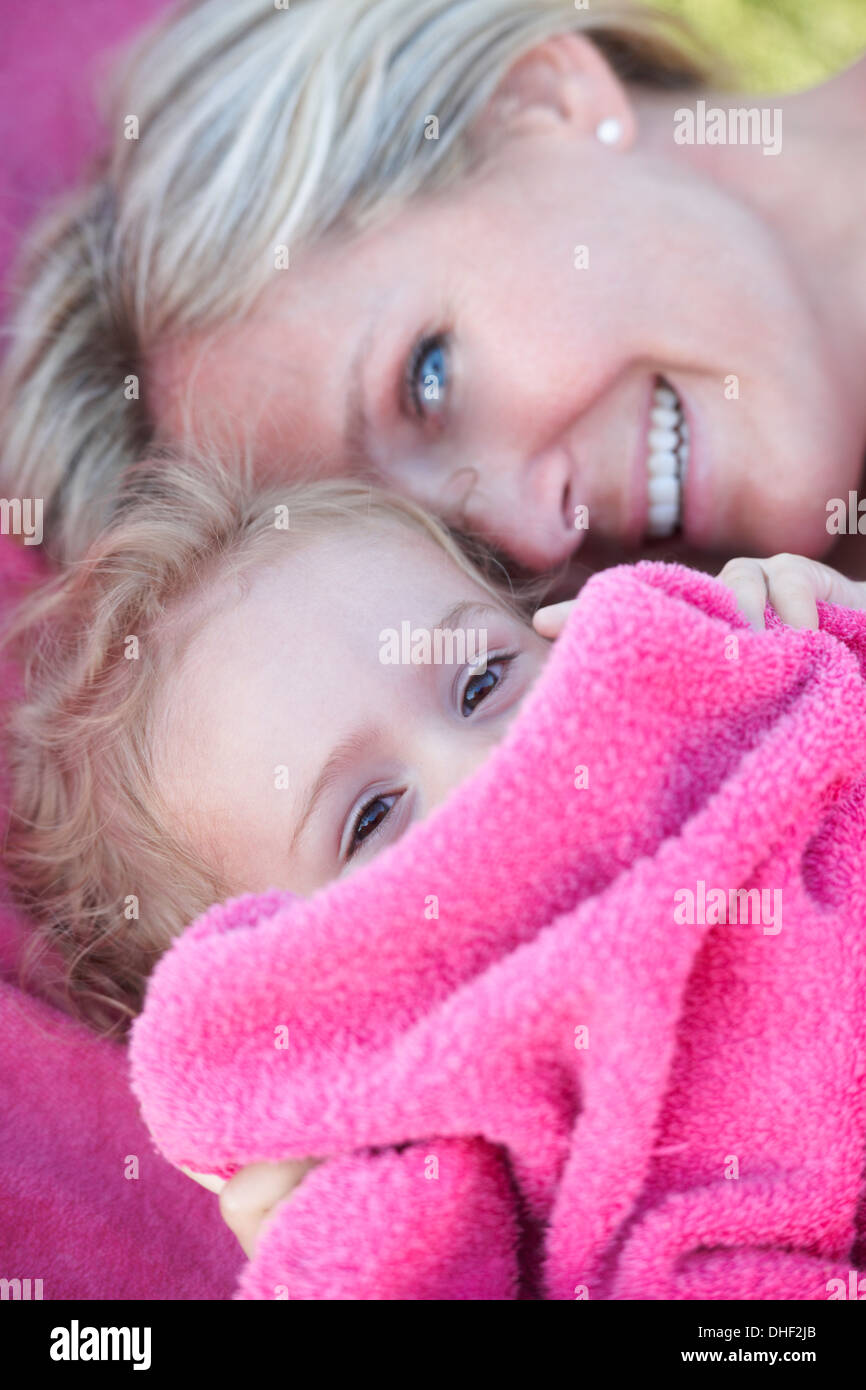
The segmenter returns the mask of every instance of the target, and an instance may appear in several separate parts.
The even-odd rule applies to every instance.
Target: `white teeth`
[[[679,507],[675,504],[658,504],[650,507],[648,517],[648,534],[653,537],[665,537],[672,534],[676,527],[679,514]]]
[[[681,523],[682,484],[685,478],[689,454],[688,431],[678,396],[670,387],[660,385],[655,388],[647,436],[648,508],[647,528],[649,536],[663,538],[672,535]]]
[[[647,438],[648,445],[651,452],[674,450],[678,447],[680,441],[676,431],[669,429],[650,429]]]
[[[680,490],[679,481],[676,476],[656,476],[650,477],[648,485],[649,500],[651,508],[659,504],[671,504],[677,510],[680,498]]]
[[[647,464],[650,476],[676,476],[678,470],[677,455],[671,451],[652,452],[648,457]]]

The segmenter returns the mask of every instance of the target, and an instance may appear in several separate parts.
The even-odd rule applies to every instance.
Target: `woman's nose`
[[[563,446],[555,445],[527,458],[486,456],[478,462],[478,481],[467,501],[466,511],[469,522],[519,563],[529,569],[546,570],[560,563],[573,553],[582,538],[576,524],[580,503],[579,482],[572,460]]]

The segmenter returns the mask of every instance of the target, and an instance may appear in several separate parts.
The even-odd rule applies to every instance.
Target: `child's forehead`
[[[285,593],[297,595],[300,601],[313,604],[320,613],[333,608],[377,607],[427,606],[443,596],[449,606],[456,601],[489,598],[480,582],[422,528],[400,518],[387,515],[357,523],[345,522],[304,538],[304,545],[281,552],[279,545],[272,547],[268,563],[241,577],[242,588],[249,580],[249,591],[261,594],[265,602],[280,602]]]
[[[214,560],[204,572],[200,570],[163,611],[161,626],[165,633],[171,631],[178,637],[188,630],[200,631],[213,619],[252,598],[267,602],[284,600],[286,592],[315,597],[322,604],[338,604],[345,595],[358,590],[369,594],[378,587],[396,599],[434,587],[458,588],[470,599],[485,590],[434,537],[411,519],[386,513],[372,517],[333,517],[324,522],[299,521],[295,529],[259,537],[258,543]]]
[[[310,523],[299,520],[296,531],[274,536],[260,555],[238,569],[241,588],[276,576],[302,586],[309,580],[325,600],[331,591],[337,599],[346,588],[323,589],[329,578],[336,585],[364,586],[370,591],[378,577],[388,577],[388,592],[396,597],[433,586],[460,587],[469,597],[487,591],[487,586],[462,557],[455,541],[452,549],[414,517],[396,512],[377,512],[368,516],[338,516]]]
[[[288,507],[288,528],[268,527],[235,551],[215,556],[165,608],[157,630],[163,674],[197,686],[203,672],[234,655],[253,663],[272,659],[273,644],[291,645],[302,664],[311,645],[324,655],[334,640],[343,645],[346,657],[378,638],[381,630],[408,621],[433,628],[481,622],[480,609],[517,617],[505,599],[481,579],[459,552],[413,516],[382,509],[366,515],[339,513],[327,518],[299,510],[294,517]],[[471,619],[442,617],[474,608]]]

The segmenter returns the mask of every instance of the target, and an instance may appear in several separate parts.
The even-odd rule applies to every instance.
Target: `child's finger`
[[[718,577],[719,581],[731,589],[737,600],[738,606],[755,630],[765,630],[764,611],[768,595],[767,578],[759,562],[750,558],[740,557],[727,562]]]
[[[196,1182],[208,1190],[216,1194],[220,1192],[226,1184],[226,1180],[218,1177],[212,1174],[196,1172],[185,1166],[179,1165],[182,1171]]]
[[[811,566],[816,576],[814,592],[817,599],[860,610],[866,609],[866,582],[852,580],[822,562],[812,561]]]
[[[533,617],[533,625],[538,634],[552,641],[559,635],[574,604],[574,600],[570,600],[551,605],[548,605],[537,610]]]
[[[814,580],[801,570],[783,567],[769,574],[769,601],[780,619],[790,627],[817,630],[818,626],[818,614],[815,593]]]
[[[276,1204],[290,1195],[318,1160],[309,1159],[277,1163],[258,1163],[245,1166],[229,1180],[219,1194],[220,1208],[223,1219],[235,1235],[248,1257],[252,1258],[262,1223]]]

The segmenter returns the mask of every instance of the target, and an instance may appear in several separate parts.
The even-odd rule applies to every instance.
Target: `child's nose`
[[[491,749],[490,742],[477,738],[468,738],[462,730],[453,737],[430,736],[419,760],[419,773],[424,815],[428,814],[445,799],[454,788],[473,774],[487,758]]]

